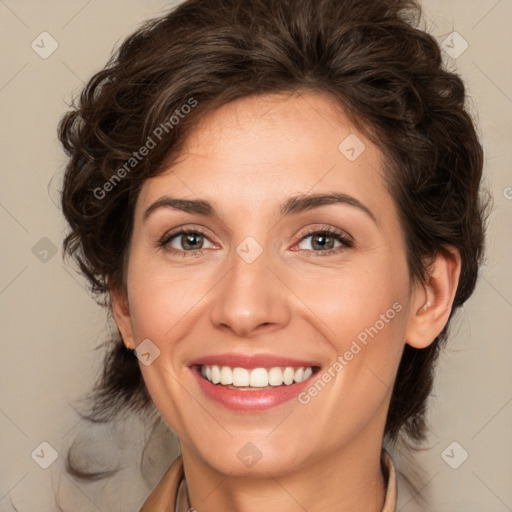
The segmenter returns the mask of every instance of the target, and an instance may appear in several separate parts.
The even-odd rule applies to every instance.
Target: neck
[[[286,474],[272,475],[270,470],[258,476],[240,476],[226,475],[207,464],[194,453],[182,445],[182,452],[190,506],[199,511],[219,512],[227,510],[235,512],[256,512],[263,509],[293,512],[325,512],[329,511],[344,512],[363,509],[367,512],[381,512],[384,504],[386,489],[386,483],[381,466],[382,436],[360,436],[341,449],[325,454],[317,459],[308,461]]]

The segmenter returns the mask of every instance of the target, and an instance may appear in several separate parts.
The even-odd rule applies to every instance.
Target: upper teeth
[[[214,384],[231,385],[239,387],[258,387],[289,385],[295,382],[299,383],[307,379],[312,375],[313,371],[311,367],[298,367],[300,368],[286,367],[256,368],[250,370],[240,367],[236,367],[232,368],[227,366],[209,365],[203,365],[201,368],[201,375]]]

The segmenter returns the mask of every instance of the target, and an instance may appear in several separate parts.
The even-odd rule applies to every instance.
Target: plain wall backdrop
[[[60,247],[66,227],[59,209],[59,190],[65,159],[56,137],[57,124],[72,97],[92,75],[105,64],[113,48],[144,21],[166,11],[176,3],[160,0],[0,1],[0,72],[1,154],[0,219],[2,246],[0,277],[1,334],[0,387],[0,511],[42,512],[59,510],[54,494],[59,496],[60,511],[135,511],[175,456],[177,448],[163,426],[152,435],[151,447],[145,455],[146,481],[140,471],[140,453],[148,435],[140,421],[129,422],[116,431],[106,426],[84,435],[89,452],[101,462],[122,463],[123,469],[109,481],[86,483],[75,481],[63,472],[66,448],[85,429],[72,406],[91,387],[99,371],[100,353],[93,349],[110,335],[105,312],[94,303],[74,269],[62,260]],[[495,198],[487,236],[487,257],[475,293],[453,321],[447,349],[441,354],[430,412],[431,433],[425,447],[408,462],[400,453],[392,454],[397,466],[409,473],[411,464],[422,472],[419,495],[407,491],[400,479],[398,512],[429,510],[440,512],[512,512],[512,335],[512,184],[511,159],[512,77],[510,62],[512,47],[512,0],[424,0],[426,27],[443,46],[446,64],[461,73],[468,90],[470,108],[476,120],[485,150],[485,182]],[[420,498],[430,498],[432,506],[426,509]]]

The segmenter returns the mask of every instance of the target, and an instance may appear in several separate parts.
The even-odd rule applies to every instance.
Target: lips
[[[242,355],[234,354],[219,354],[198,358],[190,362],[189,366],[198,365],[196,366],[211,365],[234,367],[240,367],[248,369],[256,368],[283,367],[307,367],[320,366],[319,363],[311,360],[303,360],[269,354]]]
[[[264,411],[282,404],[291,400],[299,394],[310,382],[312,376],[319,370],[320,366],[317,362],[310,360],[305,360],[267,354],[251,355],[222,354],[201,357],[190,362],[189,367],[201,390],[207,398],[221,404],[225,407],[233,410],[249,412]],[[265,381],[265,375],[283,375],[283,381],[275,380]],[[246,373],[251,376],[248,381],[237,380],[237,372],[242,374]],[[286,377],[286,375],[301,376],[297,379]]]

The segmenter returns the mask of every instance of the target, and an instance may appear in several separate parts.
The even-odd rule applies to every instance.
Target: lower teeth
[[[245,391],[261,390],[274,389],[272,388],[282,387],[285,385],[283,384],[279,386],[274,386],[256,387],[239,387],[232,385],[224,385],[218,384],[229,389]]]
[[[278,386],[273,386],[269,385],[264,387],[252,387],[250,386],[242,387],[231,385],[224,385],[220,383],[215,384],[207,379],[204,379],[211,383],[217,386],[224,387],[228,389],[246,391],[251,391],[264,390],[287,386],[284,383]],[[295,385],[295,382],[291,383]]]

